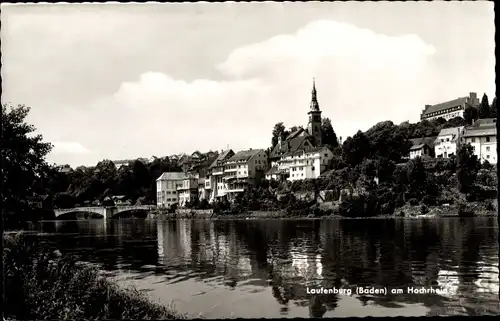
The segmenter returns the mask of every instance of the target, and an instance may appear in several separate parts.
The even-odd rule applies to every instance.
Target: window
[[[475,143],[475,138],[473,138],[471,139],[472,143]]]
[[[324,157],[328,157],[328,154],[326,153],[325,152]]]
[[[486,155],[486,158],[489,159],[490,157],[490,155]]]
[[[488,135],[486,138],[486,142],[490,142],[490,138]]]
[[[446,140],[448,143],[450,139],[448,138]]]
[[[486,151],[490,151],[490,146],[487,146],[486,149]]]

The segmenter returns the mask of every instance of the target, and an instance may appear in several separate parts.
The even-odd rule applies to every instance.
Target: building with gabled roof
[[[448,158],[451,156],[456,156],[459,147],[461,143],[462,137],[464,130],[464,126],[457,127],[449,128],[442,129],[437,137],[434,142],[434,152],[436,157],[441,158]]]
[[[317,147],[306,150],[303,149],[290,152],[283,154],[274,170],[266,173],[266,177],[268,176],[272,177],[275,176],[279,180],[287,180],[292,181],[308,179],[315,179],[320,177],[322,173],[329,169],[330,162],[333,157],[333,152],[325,146],[321,147]]]
[[[219,192],[220,198],[225,198],[230,201],[234,200],[238,193],[244,192],[248,187],[253,185],[261,179],[265,178],[265,173],[268,169],[268,158],[264,149],[251,149],[238,152],[224,162],[224,174],[220,177],[218,179],[217,183],[223,185]]]
[[[463,142],[472,146],[474,153],[478,158],[482,162],[488,161],[489,163],[496,164],[497,162],[497,118],[487,118],[485,119],[480,119],[470,126],[466,126],[463,137]]]
[[[208,200],[210,203],[216,200],[226,196],[227,184],[223,181],[224,171],[224,166],[226,161],[235,155],[234,150],[228,149],[219,153],[208,169],[207,175],[205,181],[205,191],[208,196]]]
[[[427,119],[428,120],[436,119],[441,117],[447,120],[452,119],[456,117],[463,117],[465,109],[470,106],[477,108],[480,103],[476,93],[471,92],[468,97],[461,97],[445,102],[434,105],[426,105],[420,116],[421,120]]]
[[[426,156],[433,157],[434,155],[434,143],[437,138],[437,136],[431,136],[433,137],[429,137],[417,138],[409,139],[412,145],[411,145],[409,154],[408,158],[413,159],[417,157],[422,157]]]
[[[182,188],[184,180],[188,178],[187,174],[183,172],[165,172],[160,175],[156,181],[157,201],[157,207],[169,207],[174,204],[178,204],[179,202],[178,188]]]

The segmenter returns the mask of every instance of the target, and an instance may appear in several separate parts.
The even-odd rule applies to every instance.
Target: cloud
[[[252,148],[266,148],[270,143],[272,126],[281,120],[288,126],[307,125],[307,115],[313,76],[316,77],[319,101],[324,116],[331,118],[334,128],[341,136],[352,135],[359,129],[364,130],[379,121],[389,119],[400,121],[417,118],[422,106],[426,103],[425,86],[431,78],[426,66],[427,60],[437,50],[415,35],[388,36],[334,21],[323,20],[312,22],[293,34],[276,36],[261,42],[242,46],[229,53],[227,59],[216,66],[225,80],[199,79],[189,82],[152,71],[143,73],[137,80],[123,83],[111,99],[116,109],[115,114],[128,115],[120,118],[121,127],[128,130],[116,134],[123,138],[127,136],[130,144],[143,142],[142,153],[174,152],[226,148],[227,144],[234,149]]]
[[[54,148],[52,152],[52,153],[63,154],[87,154],[92,152],[86,148],[79,143],[77,142],[53,142]]]

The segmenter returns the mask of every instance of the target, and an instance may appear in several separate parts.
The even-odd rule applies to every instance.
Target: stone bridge
[[[134,206],[119,206],[97,207],[81,207],[62,209],[54,209],[55,216],[56,218],[62,215],[73,213],[81,213],[83,212],[88,213],[97,214],[101,216],[105,219],[110,218],[124,212],[133,211],[150,211],[156,207],[152,205],[136,205]]]

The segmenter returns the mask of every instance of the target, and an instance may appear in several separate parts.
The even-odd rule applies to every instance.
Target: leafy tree
[[[321,129],[322,133],[322,143],[331,147],[331,148],[335,148],[339,146],[339,144],[336,133],[334,131],[331,122],[329,118],[323,118],[322,121]]]
[[[465,193],[469,193],[472,191],[473,185],[477,175],[480,165],[476,155],[474,154],[472,146],[468,144],[460,145],[457,155],[457,171],[458,187],[460,192]]]
[[[283,124],[283,122],[280,122],[276,124],[275,125],[272,132],[272,147],[276,146],[276,145],[278,142],[279,137],[281,137],[281,139],[285,139],[286,138],[285,136],[287,132],[285,127]]]
[[[33,207],[27,199],[37,192],[41,192],[41,182],[45,179],[48,174],[49,168],[45,158],[52,148],[52,144],[43,142],[43,137],[39,134],[35,134],[36,128],[25,121],[30,110],[29,106],[19,105],[15,107],[9,104],[2,104],[2,130],[1,151],[2,163],[1,174],[3,179],[2,190],[2,210],[6,227],[14,226],[32,218]]]
[[[370,142],[364,133],[359,130],[352,138],[348,137],[343,144],[344,159],[348,164],[352,165],[356,165],[360,164],[363,160],[365,158],[370,154],[371,150]]]
[[[488,118],[490,115],[490,107],[487,95],[484,93],[482,100],[479,107],[479,118]]]
[[[496,103],[496,97],[494,97],[490,108],[490,117],[492,118],[496,118],[498,117]]]
[[[407,169],[408,185],[408,193],[410,198],[415,198],[420,199],[426,194],[427,182],[427,177],[426,170],[422,161],[420,157],[415,158],[409,161]]]
[[[464,118],[467,124],[470,125],[479,118],[479,112],[477,108],[472,106],[468,106],[464,111]]]

